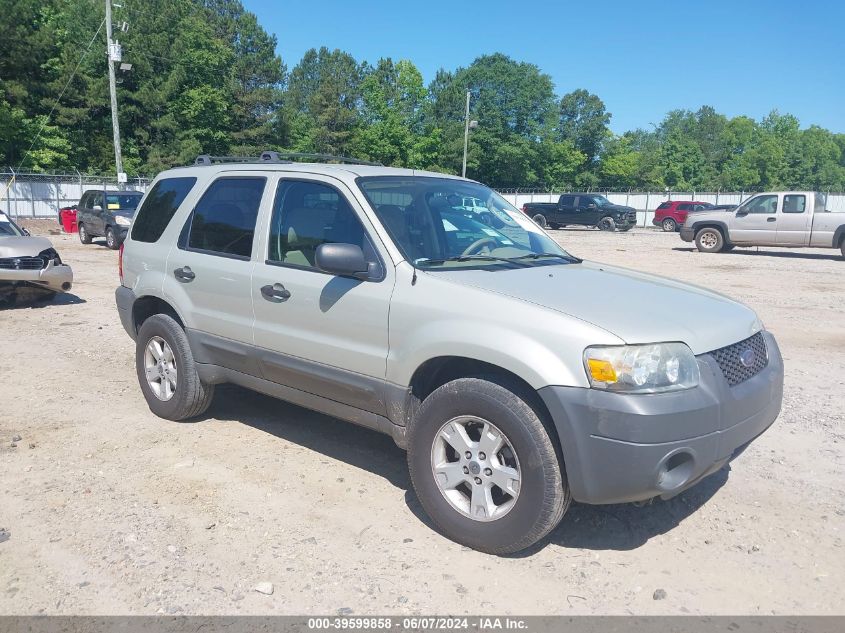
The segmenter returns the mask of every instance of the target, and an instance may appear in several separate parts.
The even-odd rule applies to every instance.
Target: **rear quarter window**
[[[142,242],[153,243],[158,241],[172,218],[183,201],[196,183],[196,178],[190,177],[183,177],[179,178],[166,178],[157,182],[147,196],[137,214],[133,224],[131,236],[133,240]]]
[[[669,202],[664,202],[657,207],[658,210],[663,209],[667,209],[671,207],[673,203]]]

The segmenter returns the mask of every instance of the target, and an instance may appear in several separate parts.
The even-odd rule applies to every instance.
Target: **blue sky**
[[[555,2],[508,1],[462,2],[455,0],[346,0],[242,0],[246,8],[257,14],[261,24],[278,38],[278,52],[290,69],[310,47],[339,48],[373,64],[380,57],[413,60],[428,83],[439,68],[453,69],[470,64],[479,55],[500,51],[519,61],[532,62],[552,77],[558,95],[582,87],[601,96],[612,115],[611,127],[617,133],[659,122],[668,110],[679,108],[694,109],[706,104],[729,116],[744,114],[760,118],[773,109],[796,115],[805,127],[815,123],[836,132],[845,133],[845,3],[840,0],[713,0],[658,2],[652,0]]]

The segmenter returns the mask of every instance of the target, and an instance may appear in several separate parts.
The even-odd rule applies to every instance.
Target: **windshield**
[[[429,177],[384,176],[359,178],[358,183],[378,217],[405,258],[418,267],[433,270],[461,267],[507,268],[567,263],[580,261],[566,253],[559,245],[498,194],[483,185],[454,179]]]
[[[0,238],[10,236],[23,236],[22,232],[4,213],[0,212]]]
[[[142,193],[135,193],[113,194],[110,193],[106,195],[107,209],[111,211],[134,211],[137,207],[142,197]]]
[[[598,207],[611,206],[612,204],[608,199],[603,196],[597,195],[599,196],[592,196],[592,200],[595,202]]]

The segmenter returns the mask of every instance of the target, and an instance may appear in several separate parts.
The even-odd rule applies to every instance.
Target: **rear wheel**
[[[615,230],[616,226],[613,218],[609,216],[600,219],[596,226],[599,230],[611,232]]]
[[[211,403],[215,385],[206,385],[200,380],[186,335],[181,327],[172,317],[162,314],[157,314],[145,320],[139,331],[136,342],[136,371],[142,391],[151,411],[158,416],[170,420],[179,421],[195,417],[203,413]]]
[[[677,228],[677,224],[674,219],[670,218],[665,218],[662,222],[662,230],[665,232],[674,232]]]
[[[413,487],[423,507],[442,533],[452,540],[487,553],[506,554],[522,550],[546,536],[559,522],[570,503],[570,491],[549,431],[518,386],[491,377],[460,378],[439,388],[424,400],[410,427],[408,461]]]
[[[78,234],[81,244],[91,244],[92,239],[86,228],[84,224],[80,222],[78,226]]]
[[[547,224],[545,216],[541,214],[537,214],[532,218],[535,223],[536,223],[542,228],[546,228]]]
[[[717,228],[702,228],[696,235],[695,239],[697,248],[700,252],[713,253],[719,252],[723,249],[725,242],[722,234]]]

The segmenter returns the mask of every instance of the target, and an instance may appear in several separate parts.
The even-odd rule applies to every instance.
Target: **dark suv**
[[[521,210],[543,228],[559,228],[569,225],[592,226],[604,231],[629,231],[636,223],[636,210],[631,207],[613,204],[604,196],[594,193],[575,193],[562,194],[557,203],[527,203]]]
[[[77,218],[79,239],[84,244],[90,244],[93,237],[105,237],[107,246],[114,250],[118,249],[124,240],[130,226],[135,212],[143,196],[143,192],[127,191],[120,192],[97,190],[90,190],[84,192],[78,204]]]

